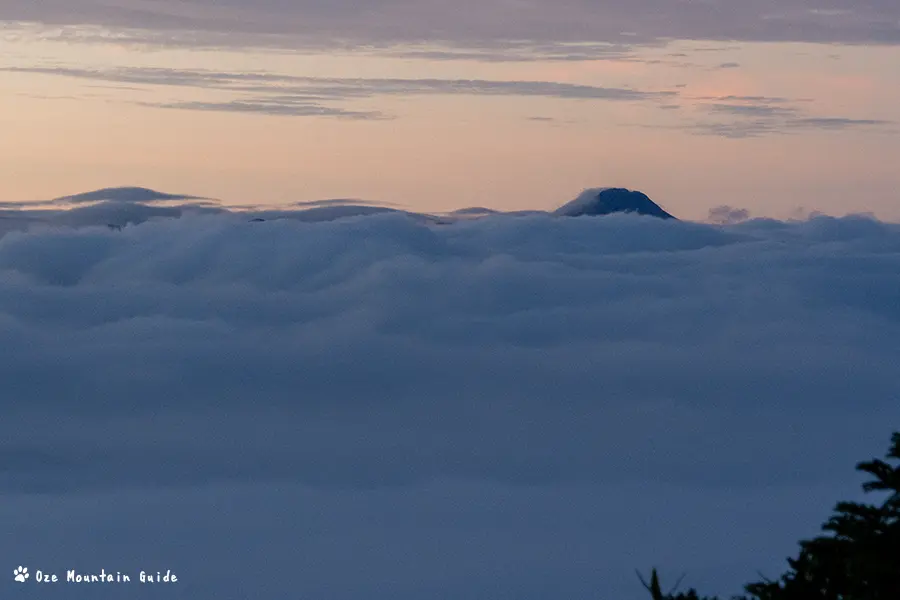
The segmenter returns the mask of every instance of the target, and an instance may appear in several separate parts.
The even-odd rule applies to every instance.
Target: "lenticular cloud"
[[[732,593],[763,568],[772,576],[799,536],[813,534],[834,501],[855,489],[854,462],[880,453],[892,428],[900,426],[900,226],[857,217],[789,223],[759,220],[721,227],[627,215],[569,218],[493,215],[441,226],[396,212],[323,222],[280,219],[257,222],[219,211],[122,227],[39,227],[0,236],[0,330],[2,398],[0,492],[8,499],[0,513],[17,538],[16,547],[0,546],[12,561],[88,570],[179,569],[180,584],[158,597],[470,598],[643,597],[632,570],[658,564],[711,593]],[[57,591],[61,597],[105,597],[90,589]]]

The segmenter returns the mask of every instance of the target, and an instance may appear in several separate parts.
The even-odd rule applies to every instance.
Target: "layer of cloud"
[[[373,78],[341,78],[313,77],[254,72],[230,72],[160,68],[119,68],[103,70],[63,67],[4,67],[0,72],[38,74],[108,82],[216,90],[231,97],[221,101],[140,102],[143,106],[171,109],[265,114],[283,116],[326,116],[356,119],[386,119],[392,116],[376,110],[353,110],[339,105],[344,102],[381,96],[449,95],[541,97],[564,99],[617,101],[659,101],[678,95],[673,91],[643,91],[630,88],[608,87],[546,81]]]
[[[682,128],[697,134],[739,139],[744,138],[795,133],[801,131],[817,130],[824,131],[839,131],[856,128],[875,128],[887,132],[896,132],[889,128],[894,122],[872,119],[858,119],[843,117],[803,117],[801,118],[754,118],[731,121],[703,121],[686,125]]]
[[[312,116],[327,117],[335,117],[360,120],[378,120],[389,118],[384,113],[377,111],[356,111],[326,106],[312,102],[282,98],[278,100],[271,100],[264,97],[250,101],[198,102],[140,103],[145,106],[168,109],[260,114],[276,116],[308,117]]]
[[[734,492],[652,484],[547,487],[498,485],[487,482],[442,480],[414,486],[344,490],[285,483],[274,485],[212,485],[195,489],[116,491],[65,495],[5,496],[0,511],[8,533],[0,547],[10,562],[65,576],[66,569],[130,573],[136,583],[139,571],[173,571],[180,580],[175,585],[59,584],[44,587],[44,597],[78,600],[109,600],[138,597],[204,600],[227,598],[327,598],[331,600],[451,598],[494,600],[535,600],[541,598],[606,598],[644,600],[646,595],[634,574],[635,565],[662,564],[663,582],[672,582],[687,568],[685,583],[710,591],[735,592],[733,581],[747,581],[746,564],[754,564],[769,576],[781,571],[783,559],[764,555],[773,548],[793,550],[796,538],[815,533],[815,527],[802,522],[828,513],[831,499],[847,490],[805,485]],[[21,586],[8,577],[0,580],[0,588],[10,597],[30,597],[35,577]],[[734,522],[751,514],[768,526],[738,532]],[[659,505],[662,498],[681,508],[676,519]],[[714,557],[698,550],[707,547],[726,548]],[[704,532],[702,545],[695,536],[698,530]]]
[[[775,7],[763,0],[729,1],[722,3],[645,0],[625,4],[608,0],[586,3],[581,0],[548,0],[512,5],[502,0],[466,1],[449,4],[435,0],[373,0],[361,11],[357,3],[313,0],[286,3],[282,0],[231,0],[224,2],[197,0],[192,2],[129,0],[55,0],[37,3],[26,0],[8,0],[0,6],[0,19],[58,24],[87,24],[148,30],[184,43],[253,44],[291,45],[305,37],[331,47],[443,41],[453,46],[490,46],[501,49],[512,41],[568,42],[583,41],[632,44],[651,43],[671,39],[748,41],[796,41],[897,44],[900,40],[900,7],[892,0],[834,0],[826,11],[813,0],[788,0]]]
[[[797,113],[797,109],[778,105],[760,104],[710,104],[705,107],[711,112],[716,113],[755,117],[792,116]]]
[[[760,568],[771,574],[797,537],[814,532],[833,501],[856,486],[854,462],[880,453],[900,417],[898,377],[900,226],[859,217],[787,223],[759,219],[725,227],[630,216],[564,218],[494,215],[438,227],[396,211],[318,222],[284,219],[249,222],[245,213],[146,205],[150,220],[114,231],[107,228],[110,207],[135,212],[137,203],[107,203],[54,213],[44,224],[0,236],[0,346],[17,349],[0,360],[3,520],[15,529],[3,553],[59,569],[175,564],[191,582],[183,592],[198,600],[231,594],[344,598],[545,598],[550,590],[573,597],[642,598],[632,568],[664,563],[711,592],[734,592]],[[299,566],[308,576],[235,579],[242,562],[255,568]],[[6,211],[0,223],[37,214]],[[88,535],[96,526],[112,535]]]
[[[380,78],[346,78],[301,76],[275,73],[139,67],[96,69],[57,66],[53,67],[2,67],[0,72],[35,74],[123,84],[203,90],[224,96],[221,100],[193,100],[137,101],[140,105],[154,108],[305,117],[332,117],[363,120],[391,119],[398,116],[379,110],[347,106],[347,102],[358,102],[385,96],[461,95],[476,96],[509,96],[591,101],[646,102],[671,110],[679,107],[673,100],[693,101],[694,117],[681,111],[680,123],[642,126],[686,130],[695,134],[737,138],[745,138],[813,130],[838,131],[854,128],[875,129],[882,132],[894,132],[893,123],[887,120],[816,114],[811,99],[745,95],[705,96],[690,97],[677,90],[643,90],[626,87],[609,87],[549,81]],[[559,125],[572,124],[572,120],[538,115],[528,119]]]
[[[729,95],[716,97],[684,97],[684,100],[694,100],[693,108],[695,117],[685,116],[682,122],[676,125],[660,125],[659,128],[684,130],[699,135],[711,135],[735,139],[788,134],[804,131],[839,131],[857,128],[862,128],[883,133],[897,133],[895,123],[887,120],[838,116],[823,116],[814,114],[814,104],[808,99],[793,99],[778,97]]]
[[[51,26],[39,23],[0,21],[0,39],[10,43],[35,40],[79,44],[118,45],[148,49],[182,48],[229,51],[236,48],[269,53],[351,53],[355,56],[372,56],[408,59],[447,61],[508,62],[516,63],[540,61],[562,62],[606,60],[656,64],[685,65],[689,63],[660,59],[649,59],[639,56],[637,51],[649,47],[659,48],[667,44],[666,39],[655,42],[646,41],[639,47],[630,40],[623,42],[528,40],[469,40],[463,43],[444,40],[418,40],[412,41],[368,40],[364,42],[311,35],[253,35],[207,31],[161,31],[117,27],[111,28],[94,25],[73,25]],[[688,55],[669,53],[668,57],[684,57]]]
[[[287,98],[344,100],[382,95],[471,95],[548,97],[571,99],[594,99],[630,101],[674,97],[673,91],[642,91],[629,88],[618,88],[545,81],[444,79],[360,78],[340,78],[297,76],[271,73],[235,72],[129,67],[103,70],[57,67],[5,67],[0,72],[43,74],[94,80],[155,85],[177,86],[250,92],[278,92]]]
[[[724,96],[700,96],[692,98],[699,100],[722,102],[736,102],[757,103],[768,104],[791,103],[802,101],[802,100],[780,97],[740,95],[728,95]]]

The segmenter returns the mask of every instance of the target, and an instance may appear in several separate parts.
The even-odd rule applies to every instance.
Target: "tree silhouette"
[[[765,580],[747,585],[744,589],[749,596],[736,597],[735,600],[900,600],[900,432],[895,432],[885,461],[877,459],[859,463],[855,469],[874,477],[862,485],[864,492],[887,492],[889,496],[879,505],[840,501],[834,509],[835,513],[822,527],[825,534],[810,540],[801,541],[798,557],[788,559],[789,570],[777,580]],[[685,593],[661,595],[658,578],[654,569],[655,591],[654,600],[718,600],[714,598],[700,598],[693,588]]]

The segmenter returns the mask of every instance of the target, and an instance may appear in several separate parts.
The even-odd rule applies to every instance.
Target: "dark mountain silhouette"
[[[643,193],[622,188],[596,188],[586,190],[575,199],[556,210],[553,214],[561,216],[581,216],[606,215],[616,213],[634,213],[666,219],[675,219],[675,217],[664,210]]]
[[[298,203],[282,209],[265,209],[249,207],[229,207],[204,197],[165,193],[143,187],[112,187],[30,204],[36,206],[59,206],[62,210],[52,220],[73,225],[99,221],[119,226],[129,223],[139,223],[154,217],[180,217],[185,210],[239,214],[254,223],[276,219],[290,219],[313,222],[390,213],[403,214],[423,223],[449,224],[464,220],[497,216],[514,217],[549,215],[566,217],[634,213],[665,219],[676,219],[643,193],[622,188],[595,188],[585,190],[574,200],[551,212],[535,210],[502,211],[481,207],[471,207],[441,214],[420,213],[356,200],[332,199]],[[185,201],[173,205],[172,201]]]

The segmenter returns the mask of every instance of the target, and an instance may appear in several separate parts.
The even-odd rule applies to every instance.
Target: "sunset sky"
[[[452,3],[424,0],[325,1],[167,0],[0,0],[0,201],[43,200],[103,187],[133,185],[216,198],[233,205],[281,204],[332,198],[357,198],[432,212],[478,205],[502,210],[555,208],[589,186],[621,186],[641,190],[678,217],[703,220],[711,207],[725,204],[749,210],[752,215],[788,218],[820,211],[835,215],[869,211],[886,220],[900,220],[900,169],[900,3],[887,0],[791,0],[775,4],[761,0],[645,0],[625,4],[602,0],[467,0]]]
[[[1,598],[65,600],[548,600],[648,600],[636,575],[658,566],[661,585],[727,599],[758,578],[777,580],[801,541],[816,536],[837,501],[874,501],[853,466],[882,454],[900,418],[900,0],[0,0],[0,437]],[[177,583],[67,582],[75,573],[176,573]]]

